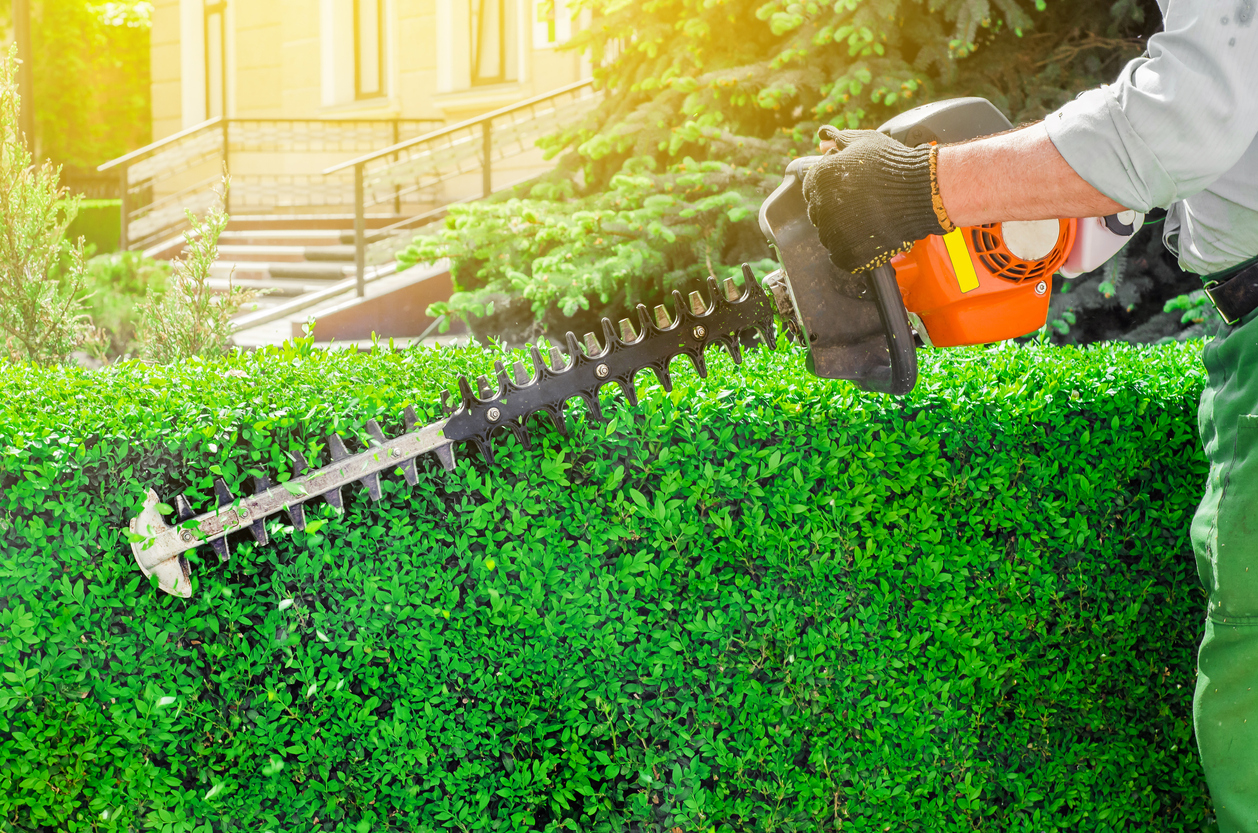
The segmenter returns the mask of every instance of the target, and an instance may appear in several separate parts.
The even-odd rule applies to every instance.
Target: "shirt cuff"
[[[1176,182],[1125,116],[1112,87],[1107,85],[1083,93],[1047,117],[1044,123],[1051,141],[1070,167],[1099,192],[1126,208],[1148,213],[1151,208],[1168,206],[1178,198]]]

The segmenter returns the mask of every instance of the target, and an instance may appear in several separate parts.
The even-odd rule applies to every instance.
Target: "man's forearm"
[[[1007,221],[1103,216],[1126,209],[1092,187],[1071,168],[1054,146],[1042,123],[1022,129],[962,144],[940,147],[937,160],[937,177],[941,199],[949,217],[957,227]]]

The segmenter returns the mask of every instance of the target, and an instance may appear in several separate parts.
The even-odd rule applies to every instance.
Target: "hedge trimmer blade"
[[[650,369],[667,391],[673,389],[668,364],[679,355],[687,355],[702,378],[706,376],[705,348],[713,343],[724,346],[736,363],[741,363],[741,348],[775,344],[773,304],[758,287],[749,267],[743,265],[746,293],[729,281],[707,280],[713,302],[707,304],[698,292],[691,292],[688,299],[673,291],[675,315],[658,305],[651,316],[646,307],[638,304],[639,332],[627,318],[620,321],[618,335],[609,319],[602,319],[603,340],[589,332],[580,343],[571,332],[566,334],[567,355],[556,346],[549,349],[549,366],[537,347],[531,347],[532,371],[515,361],[511,379],[501,362],[496,362],[496,384],[483,375],[476,380],[476,392],[466,377],[458,378],[459,402],[453,405],[448,390],[441,396],[446,419],[415,428],[415,412],[408,407],[404,416],[405,433],[390,441],[374,420],[368,421],[369,448],[352,455],[338,434],[327,437],[332,463],[312,471],[301,453],[292,455],[298,476],[274,487],[266,477],[254,477],[254,495],[237,499],[221,477],[214,481],[217,508],[197,516],[183,495],[177,496],[172,508],[178,521],[173,527],[164,520],[158,495],[149,489],[139,515],[130,521],[131,549],[145,576],[156,575],[162,591],[187,598],[191,596],[190,569],[184,553],[202,544],[210,544],[222,562],[229,559],[228,534],[247,529],[259,544],[267,543],[266,518],[284,511],[297,531],[306,528],[304,504],[320,496],[340,512],[343,504],[340,488],[358,482],[374,501],[381,498],[380,472],[400,469],[409,486],[418,483],[416,458],[431,451],[446,470],[454,468],[453,444],[469,440],[490,464],[494,463],[491,436],[500,429],[511,432],[528,448],[527,417],[545,412],[559,431],[566,432],[563,409],[568,399],[579,398],[596,418],[602,419],[598,393],[601,386],[615,382],[631,405],[637,402],[634,380],[637,371]]]

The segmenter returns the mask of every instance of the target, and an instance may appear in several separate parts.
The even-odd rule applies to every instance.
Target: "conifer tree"
[[[1161,22],[1152,0],[1097,4],[1081,0],[839,0],[833,3],[749,0],[581,0],[594,20],[570,45],[589,54],[606,99],[588,119],[548,138],[543,144],[560,162],[552,175],[507,197],[452,208],[443,228],[422,236],[398,257],[402,265],[450,257],[458,292],[432,311],[465,317],[479,333],[521,340],[548,329],[580,329],[604,314],[615,316],[637,301],[656,301],[668,291],[710,274],[739,278],[737,264],[748,260],[762,274],[772,255],[755,221],[759,203],[777,185],[790,158],[814,152],[817,126],[872,127],[919,103],[962,95],[986,96],[1016,124],[1041,118],[1081,91],[1111,80]]]

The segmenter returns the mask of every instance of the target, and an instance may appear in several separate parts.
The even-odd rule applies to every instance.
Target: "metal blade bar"
[[[448,390],[441,396],[446,419],[415,430],[415,413],[409,406],[404,414],[405,434],[388,441],[373,420],[366,423],[369,449],[352,456],[335,433],[327,439],[332,463],[311,472],[302,453],[292,454],[296,478],[273,487],[265,477],[255,479],[255,495],[237,500],[221,477],[214,483],[218,509],[196,516],[183,495],[175,497],[177,526],[168,526],[159,510],[159,496],[150,489],[139,515],[130,521],[133,555],[145,575],[156,575],[163,591],[186,598],[191,595],[189,563],[183,553],[208,542],[225,562],[229,556],[226,535],[247,528],[259,543],[267,543],[265,518],[286,510],[295,530],[306,529],[304,504],[320,496],[338,511],[342,508],[341,487],[355,483],[365,487],[373,500],[381,499],[379,472],[398,468],[412,487],[419,480],[415,459],[431,451],[445,470],[454,469],[454,442],[469,441],[493,464],[492,435],[504,429],[529,446],[525,420],[535,413],[546,413],[560,432],[566,434],[564,407],[570,399],[582,400],[593,418],[602,419],[598,389],[610,383],[621,389],[631,404],[635,402],[634,376],[643,369],[654,373],[666,390],[671,390],[670,361],[685,354],[701,376],[706,375],[705,349],[714,344],[725,348],[736,363],[741,361],[743,349],[774,344],[773,307],[745,265],[743,289],[708,278],[710,302],[694,291],[687,298],[673,291],[674,315],[657,306],[653,320],[645,306],[637,305],[638,329],[627,319],[621,321],[618,334],[610,320],[602,319],[603,339],[588,333],[582,346],[573,334],[566,334],[567,355],[557,347],[550,347],[548,365],[537,347],[531,348],[532,375],[520,361],[513,364],[514,379],[501,362],[495,363],[495,383],[483,375],[473,382],[464,376],[457,380],[461,402],[451,402]]]
[[[201,544],[221,539],[233,532],[251,527],[257,521],[341,488],[378,472],[401,467],[403,463],[427,452],[438,452],[443,462],[449,456],[451,441],[442,433],[448,421],[443,419],[251,496],[239,499],[214,510],[186,520],[173,527],[167,524],[158,510],[159,496],[152,490],[148,491],[141,514],[130,521],[131,532],[145,539],[131,545],[136,561],[146,576],[157,571],[163,590],[186,597],[191,595],[188,566],[182,553]]]

